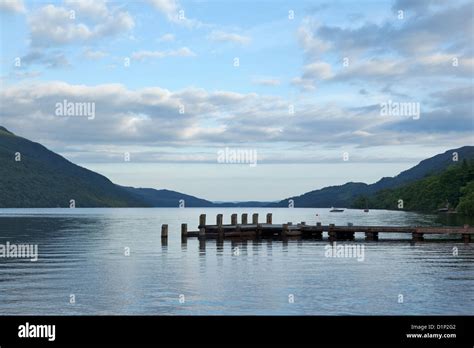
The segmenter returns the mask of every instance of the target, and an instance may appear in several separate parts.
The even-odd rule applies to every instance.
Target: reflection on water
[[[365,242],[363,234],[357,235],[354,243],[363,243],[365,250],[363,263],[351,258],[325,258],[326,240],[304,240],[290,238],[284,241],[270,240],[218,240],[199,241],[196,237],[181,241],[180,223],[187,223],[190,231],[197,229],[199,213],[208,213],[208,221],[213,221],[217,213],[224,213],[224,223],[229,223],[231,213],[259,213],[262,220],[268,209],[187,209],[0,209],[0,243],[39,244],[39,259],[36,263],[23,259],[0,259],[0,310],[2,314],[219,314],[292,314],[315,315],[364,314],[472,314],[474,310],[474,261],[473,244],[463,244],[459,240],[441,241],[439,237],[422,243],[411,243],[409,235],[380,236],[380,242]],[[347,210],[340,214],[330,214],[327,209],[272,209],[274,223],[305,221],[312,224],[318,221],[323,223],[373,225],[451,225],[474,224],[453,215],[437,216],[400,212]],[[162,223],[169,224],[169,237],[166,243],[162,243],[159,230]],[[76,304],[69,303],[71,293],[75,295]],[[398,294],[403,294],[404,302],[398,303]],[[289,303],[290,294],[295,302]]]
[[[438,214],[434,220],[437,224],[449,226],[462,226],[465,224],[467,224],[471,226],[474,226],[474,216],[465,216],[457,214],[443,213],[439,214]]]

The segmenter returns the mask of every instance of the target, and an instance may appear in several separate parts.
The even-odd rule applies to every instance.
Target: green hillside
[[[466,215],[474,216],[474,161],[468,161],[464,160],[461,164],[452,165],[440,173],[427,176],[426,178],[392,189],[387,189],[379,191],[371,195],[359,196],[351,206],[355,208],[363,208],[367,207],[377,209],[399,209],[398,204],[399,199],[403,200],[403,210],[426,212],[433,212],[440,208],[448,207],[455,210],[459,213]]]
[[[123,187],[113,183],[106,177],[72,163],[41,145],[11,133],[5,128],[0,126],[0,208],[65,207],[69,207],[71,198],[75,201],[75,207],[178,207],[180,201],[184,199],[185,207],[206,207],[213,206],[213,203],[196,197],[173,191],[144,188]]]
[[[39,144],[15,135],[4,128],[0,126],[0,207],[69,207],[71,199],[75,200],[76,207],[111,207],[146,206],[142,200],[111,182],[106,177],[76,165]],[[21,156],[21,160],[17,161],[17,156]]]
[[[277,203],[268,206],[273,206],[286,207],[290,199],[294,201],[294,207],[349,207],[355,205],[354,201],[359,197],[367,197],[372,196],[376,193],[388,189],[393,189],[416,181],[424,178],[427,176],[440,173],[453,164],[453,153],[457,153],[459,161],[466,160],[474,160],[474,146],[466,146],[455,149],[452,149],[424,160],[415,166],[404,171],[394,177],[385,177],[373,184],[357,183],[351,182],[338,186],[332,186],[308,192],[298,196],[290,197]]]

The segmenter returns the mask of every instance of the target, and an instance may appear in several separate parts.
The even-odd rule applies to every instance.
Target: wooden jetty
[[[417,241],[422,241],[425,235],[438,235],[461,236],[464,243],[469,243],[474,235],[474,228],[467,225],[460,227],[452,227],[400,226],[356,226],[349,224],[346,226],[337,226],[333,224],[323,225],[319,222],[314,225],[309,225],[304,222],[294,224],[290,222],[283,224],[272,224],[272,213],[267,213],[265,222],[259,222],[258,214],[253,214],[251,223],[248,219],[248,214],[241,214],[241,221],[239,224],[237,214],[231,214],[231,224],[223,224],[223,214],[217,214],[216,219],[216,224],[206,225],[206,214],[201,214],[199,220],[198,231],[188,231],[187,224],[181,224],[181,237],[184,242],[189,237],[197,237],[201,239],[248,238],[279,238],[284,239],[290,237],[299,237],[305,239],[323,239],[323,233],[327,233],[327,236],[330,241],[337,240],[353,240],[356,232],[365,233],[365,240],[374,241],[378,240],[379,233],[408,233],[412,235],[412,240]],[[168,224],[162,225],[162,240],[167,240],[168,236]]]

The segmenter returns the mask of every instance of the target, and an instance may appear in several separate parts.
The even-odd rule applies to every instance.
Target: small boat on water
[[[438,213],[449,214],[454,214],[458,213],[454,210],[449,208],[441,208],[437,210]]]
[[[365,210],[364,208],[364,212],[369,212],[369,209],[367,207]]]
[[[332,212],[342,212],[345,210],[343,209],[339,209],[332,207],[333,208],[329,211]]]
[[[450,206],[449,202],[446,202],[446,203],[445,207],[442,207],[436,210],[438,211],[436,212],[441,213],[452,214],[456,213],[455,209],[452,209]]]

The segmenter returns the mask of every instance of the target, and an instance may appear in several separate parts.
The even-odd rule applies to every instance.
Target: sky
[[[279,200],[330,185],[340,185],[350,181],[372,183],[385,176],[393,176],[426,158],[461,146],[474,144],[473,78],[474,74],[474,3],[470,1],[413,0],[381,1],[356,0],[334,1],[290,1],[158,0],[124,1],[86,0],[40,1],[0,0],[0,124],[16,134],[40,143],[75,163],[100,173],[121,185],[171,189],[214,201]]]

